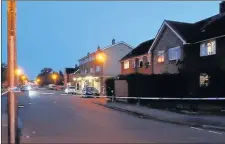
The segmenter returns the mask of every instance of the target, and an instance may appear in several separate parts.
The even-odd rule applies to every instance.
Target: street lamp
[[[16,69],[15,73],[17,77],[17,82],[16,82],[18,86],[19,84],[19,79],[23,72],[22,70],[18,68],[19,69]]]
[[[21,78],[22,78],[23,85],[26,79],[26,76],[24,75],[23,74]]]
[[[96,56],[96,60],[100,63],[102,64],[102,74],[101,72],[102,77],[101,80],[102,78],[101,82],[103,87],[104,78],[103,80],[104,75],[103,70],[104,64],[106,60],[106,55],[102,50],[98,50]],[[102,89],[102,91],[103,91],[103,90]]]
[[[54,80],[54,84],[56,84],[57,75],[56,74],[52,74],[52,79]]]
[[[40,82],[40,79],[39,78],[35,81]]]

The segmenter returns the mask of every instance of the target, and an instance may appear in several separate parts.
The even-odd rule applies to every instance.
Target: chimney
[[[220,14],[223,13],[225,13],[225,1],[222,1],[220,4]]]
[[[112,40],[112,45],[116,44],[115,43],[115,39]]]
[[[98,46],[97,49],[98,52],[100,50],[100,46]]]

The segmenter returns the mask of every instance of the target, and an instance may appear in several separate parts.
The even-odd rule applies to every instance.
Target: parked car
[[[25,86],[21,86],[20,90],[23,91],[28,91],[32,90],[32,87],[31,86],[23,85]]]
[[[99,92],[96,88],[92,87],[85,87],[82,91],[82,97],[88,98],[86,97],[100,96],[99,95],[100,93]],[[97,97],[97,98],[98,98],[99,97]]]
[[[53,84],[49,84],[48,87],[49,90],[54,90],[55,85]]]
[[[71,94],[69,93],[73,94],[76,94],[76,90],[74,86],[68,86],[67,88],[66,86],[65,93],[67,94]]]

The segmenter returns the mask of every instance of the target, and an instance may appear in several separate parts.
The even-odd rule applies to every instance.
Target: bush
[[[107,78],[105,82],[106,88],[106,92],[107,96],[112,96],[114,93],[114,84],[115,78],[108,78],[108,80]]]

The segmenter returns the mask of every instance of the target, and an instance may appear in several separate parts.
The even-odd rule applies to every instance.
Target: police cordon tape
[[[7,88],[7,91],[6,91],[0,94],[3,95],[4,95],[11,91],[15,93],[18,93],[22,91],[18,90],[18,88],[16,87],[12,87],[14,88]]]
[[[141,99],[145,100],[143,99],[150,100],[225,100],[225,97],[220,97],[222,98],[217,97],[205,98],[172,98],[164,97],[166,98],[158,97],[121,97],[105,96],[92,96],[90,97],[103,98],[107,98],[122,99]]]

